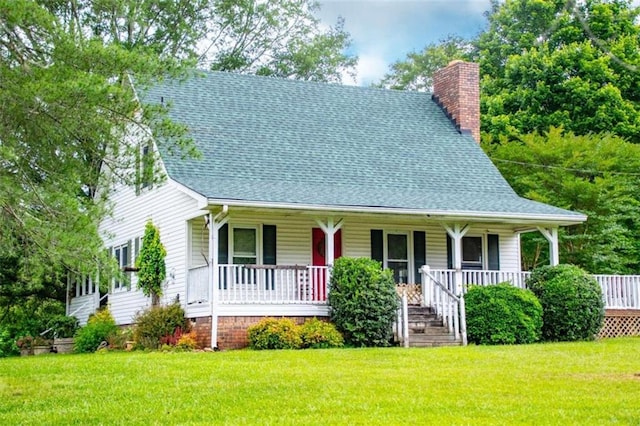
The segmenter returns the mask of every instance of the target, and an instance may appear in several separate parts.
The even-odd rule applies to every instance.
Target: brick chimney
[[[433,100],[440,105],[448,116],[454,122],[461,133],[470,133],[476,141],[480,143],[480,112],[479,89],[479,64],[456,60],[449,63],[448,66],[435,72],[433,76]]]

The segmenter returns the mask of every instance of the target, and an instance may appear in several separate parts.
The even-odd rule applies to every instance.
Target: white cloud
[[[356,84],[360,86],[367,86],[380,80],[383,75],[388,71],[388,64],[384,57],[380,53],[374,52],[362,52],[359,57],[359,61],[357,67],[357,71]]]
[[[451,34],[469,37],[479,33],[485,22],[483,12],[490,8],[490,0],[322,0],[321,9],[318,15],[323,24],[334,25],[339,16],[345,17],[345,29],[351,34],[353,41],[352,52],[360,57],[357,80],[359,84],[367,85],[380,80],[387,71],[390,64],[398,60],[404,59],[408,53],[420,50],[429,43],[436,42]]]

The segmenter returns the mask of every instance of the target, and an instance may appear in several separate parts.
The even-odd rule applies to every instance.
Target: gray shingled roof
[[[142,96],[144,102],[157,103],[162,99],[171,104],[170,117],[187,125],[198,148],[203,154],[201,159],[184,159],[161,152],[166,170],[171,178],[209,199],[239,200],[248,202],[343,207],[381,207],[418,210],[428,212],[448,211],[505,215],[521,214],[525,216],[540,215],[574,221],[580,218],[579,214],[518,197],[472,138],[458,132],[429,94],[296,81],[219,72],[206,72],[203,77],[194,77],[182,82],[168,81],[147,90]]]

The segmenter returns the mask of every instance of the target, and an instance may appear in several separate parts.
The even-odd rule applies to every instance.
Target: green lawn
[[[465,347],[418,349],[362,349],[283,351],[235,351],[215,353],[110,353],[88,355],[54,355],[0,359],[0,424],[336,424],[581,424],[640,424],[640,337],[583,343],[547,344],[504,347]]]

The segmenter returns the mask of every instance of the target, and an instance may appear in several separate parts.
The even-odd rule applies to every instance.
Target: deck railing
[[[611,309],[640,309],[640,276],[636,275],[593,275],[600,285],[603,291],[603,296],[605,300],[605,307]]]
[[[319,266],[291,265],[238,265],[226,264],[218,266],[218,281],[217,285],[218,303],[226,304],[325,304],[327,296],[328,268]],[[189,269],[189,275],[187,297],[187,304],[209,302],[209,270],[207,266]]]
[[[445,285],[447,289],[458,295],[460,291],[465,292],[469,285],[491,285],[505,282],[509,282],[518,288],[526,288],[526,280],[531,272],[514,272],[479,270],[466,270],[460,271],[431,269],[430,274],[437,280]],[[592,275],[599,284],[602,290],[606,309],[640,309],[640,275],[599,275]]]

